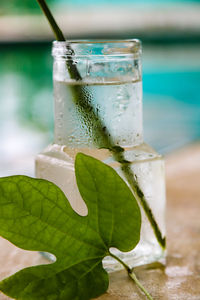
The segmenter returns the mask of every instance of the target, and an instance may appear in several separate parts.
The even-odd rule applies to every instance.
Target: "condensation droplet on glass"
[[[69,138],[69,142],[73,142],[75,138],[74,136],[70,136]]]

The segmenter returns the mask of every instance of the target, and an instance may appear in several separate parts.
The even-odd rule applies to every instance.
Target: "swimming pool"
[[[0,106],[0,134],[1,138],[0,155],[0,177],[16,173],[21,174],[32,174],[33,166],[33,156],[53,140],[53,102],[51,73],[52,61],[50,54],[50,44],[19,44],[17,45],[0,45]],[[200,43],[191,45],[187,44],[182,45],[143,45],[143,60],[144,126],[145,140],[161,153],[167,153],[175,149],[200,138]]]
[[[144,102],[144,126],[146,134],[146,140],[153,144],[156,149],[163,153],[166,153],[178,147],[182,146],[199,138],[200,136],[200,74],[200,47],[198,44],[193,46],[185,44],[173,46],[167,45],[159,47],[147,47],[146,52],[144,47],[144,64],[143,80]]]

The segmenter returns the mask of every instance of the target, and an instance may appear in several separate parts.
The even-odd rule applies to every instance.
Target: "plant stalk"
[[[132,280],[133,280],[140,290],[146,295],[147,299],[152,300],[154,299],[152,297],[140,282],[137,277],[133,270],[118,257],[113,254],[109,251],[109,255],[115,259],[121,264],[123,265],[123,266],[126,270],[128,274],[131,279]]]
[[[137,182],[131,169],[131,162],[125,160],[124,155],[124,149],[121,147],[114,144],[112,140],[112,137],[102,120],[99,117],[94,108],[90,103],[82,89],[80,85],[71,86],[74,97],[75,104],[80,108],[81,114],[82,119],[87,123],[88,128],[92,128],[93,136],[99,139],[95,141],[99,148],[105,148],[111,151],[116,161],[117,161],[121,164],[121,168],[132,190],[135,197],[142,207],[151,225],[158,242],[163,250],[165,247],[165,237],[162,237],[162,234],[152,212],[146,200],[144,195]],[[64,35],[58,26],[45,1],[46,0],[37,0],[40,6],[47,18],[49,22],[57,40],[60,41],[65,41]],[[71,78],[81,82],[82,78],[76,66],[73,62],[70,54],[67,61],[67,67]],[[67,49],[72,53],[75,52],[71,48],[69,44],[66,44]]]
[[[45,1],[46,0],[37,0],[37,1],[43,12],[47,18],[52,29],[54,33],[55,37],[57,41],[65,41],[65,38],[61,30],[57,24],[50,10]]]
[[[153,300],[152,296],[148,293],[148,292],[140,282],[136,276],[136,275],[133,271],[132,269],[131,273],[128,274],[129,276],[136,284],[140,289],[146,296],[149,300]]]

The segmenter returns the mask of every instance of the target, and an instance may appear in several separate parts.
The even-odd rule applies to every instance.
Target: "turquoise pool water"
[[[144,107],[144,124],[146,140],[153,144],[156,149],[165,154],[170,151],[200,138],[200,45],[186,45],[169,45],[145,48],[144,46],[143,75]]]
[[[52,73],[52,60],[50,54],[50,44],[44,45],[26,45],[22,46],[6,45],[0,45],[0,134],[1,138],[0,153],[0,176],[10,175],[15,173],[28,174],[32,173],[34,155],[52,141],[53,135],[53,118]],[[144,126],[145,140],[162,153],[167,153],[175,149],[200,138],[200,44],[193,45],[171,45],[159,46],[143,45],[144,52],[143,57]]]

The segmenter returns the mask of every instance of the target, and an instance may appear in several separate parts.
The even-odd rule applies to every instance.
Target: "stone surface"
[[[168,254],[166,268],[159,264],[154,264],[136,268],[135,271],[139,279],[151,294],[155,300],[200,300],[200,209],[200,144],[194,144],[167,157],[166,162],[167,198],[168,202],[167,209],[167,244]],[[4,239],[0,239],[0,279],[24,267],[47,262],[38,253],[25,251],[18,249]],[[140,292],[128,277],[125,271],[121,271],[110,274],[110,286],[108,292],[102,296],[97,300],[141,300],[145,299],[144,295]],[[7,300],[9,298],[0,293],[0,300]]]

